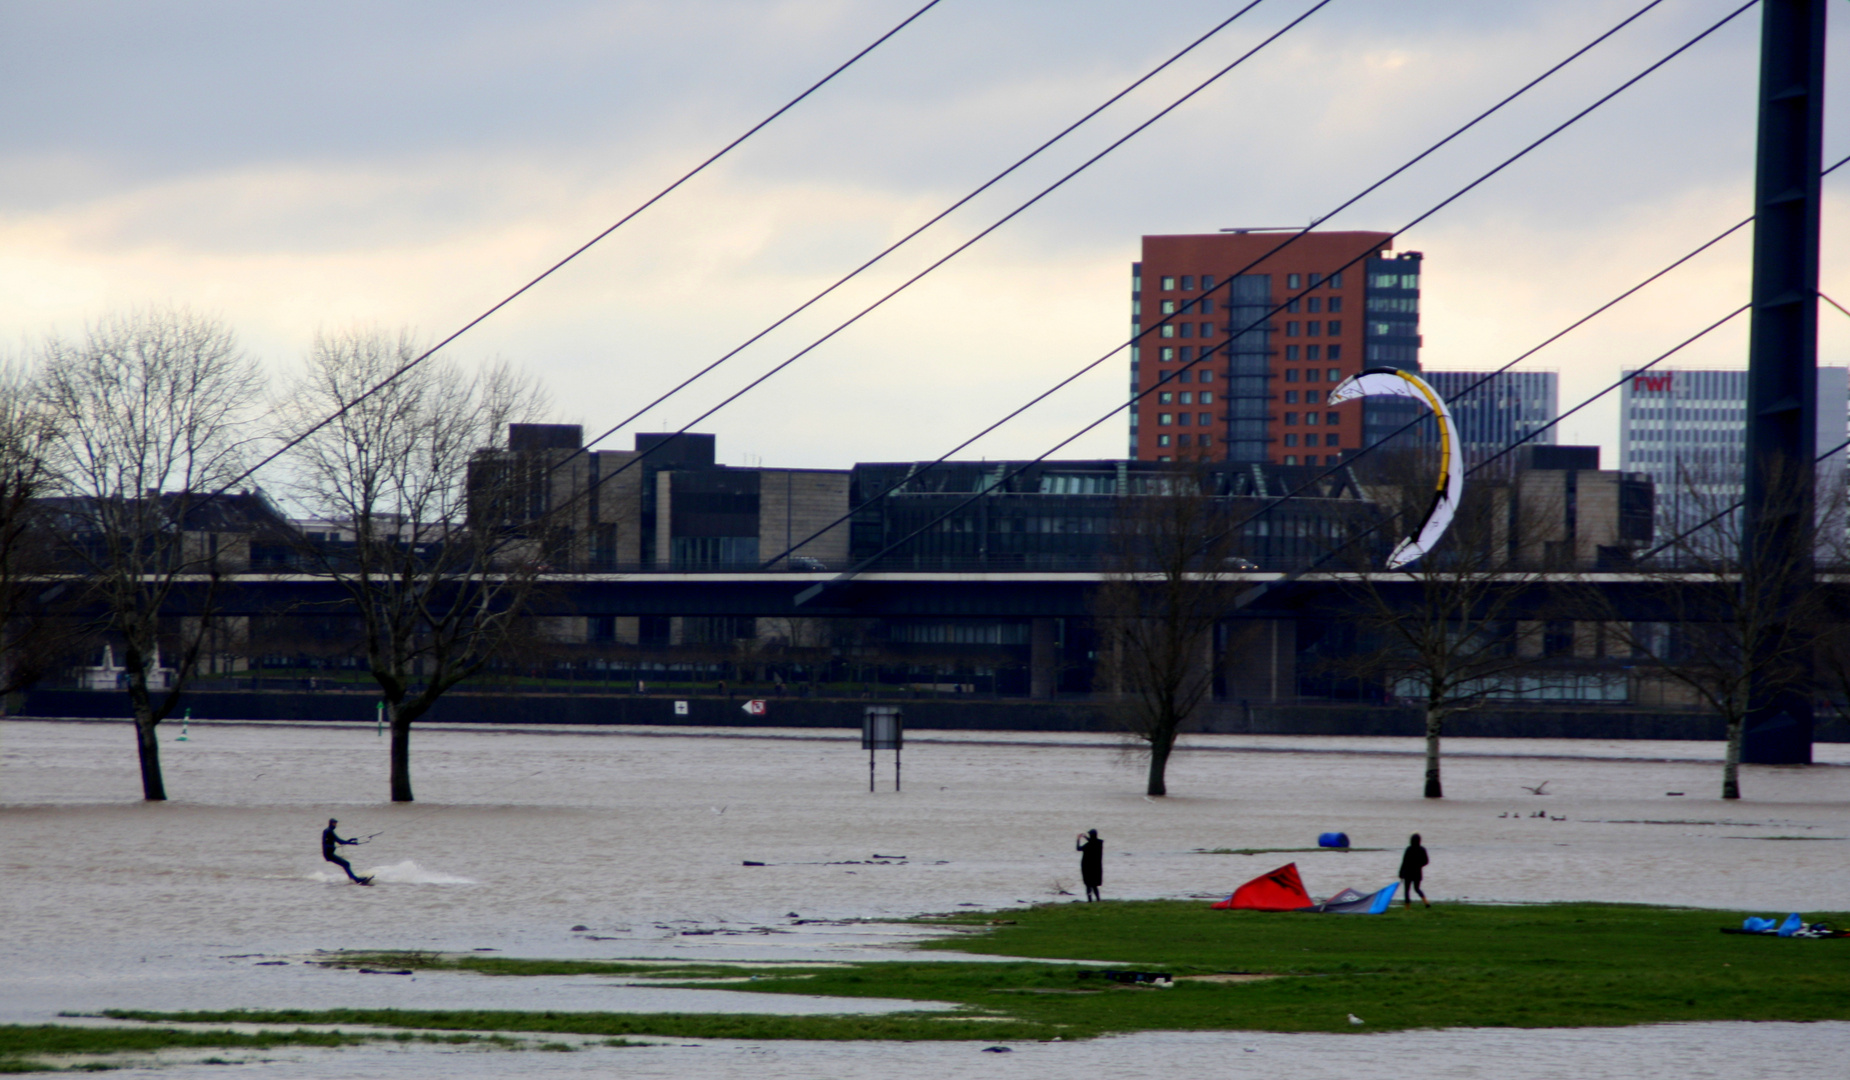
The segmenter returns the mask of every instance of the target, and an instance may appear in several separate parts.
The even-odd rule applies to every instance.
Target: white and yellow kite
[[[1443,399],[1423,380],[1407,372],[1389,368],[1374,368],[1346,379],[1330,392],[1327,401],[1336,403],[1366,396],[1394,396],[1412,399],[1424,403],[1433,411],[1437,423],[1440,455],[1436,490],[1427,514],[1414,534],[1402,540],[1388,557],[1387,569],[1398,569],[1426,555],[1434,548],[1452,522],[1462,495],[1463,469],[1458,453],[1453,419]]]

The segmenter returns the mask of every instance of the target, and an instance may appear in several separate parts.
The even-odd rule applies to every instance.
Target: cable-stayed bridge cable
[[[1397,237],[1449,206],[1702,41],[1753,6],[1758,0],[1749,0],[1637,74],[1628,79],[1393,232],[1388,236]],[[829,585],[842,584],[898,546],[923,534],[986,494],[981,491],[863,560],[828,582],[813,586],[798,595],[799,604],[815,596]],[[1035,458],[998,477],[994,487],[1046,459],[1156,389],[1154,385],[1088,423]],[[1264,325],[1269,318],[1311,290],[1307,288],[1269,310],[1249,325],[1229,334],[1229,340]],[[1377,248],[1373,244],[1337,269],[1342,271],[1368,258]],[[1194,366],[1201,361],[1193,361],[1177,370]]]

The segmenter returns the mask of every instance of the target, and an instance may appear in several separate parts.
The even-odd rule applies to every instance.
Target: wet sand
[[[169,804],[142,804],[127,724],[0,722],[0,822],[8,887],[0,904],[0,1022],[40,1022],[61,1009],[361,1006],[862,1011],[903,1005],[614,986],[615,979],[523,981],[332,972],[299,963],[315,949],[494,949],[517,956],[835,959],[884,954],[909,935],[896,927],[842,921],[1054,900],[1079,889],[1071,836],[1094,826],[1107,840],[1107,897],[1222,896],[1240,881],[1294,859],[1315,894],[1387,884],[1409,832],[1420,831],[1433,854],[1427,889],[1436,901],[1578,899],[1688,904],[1767,914],[1841,906],[1850,884],[1850,747],[1820,744],[1815,768],[1747,767],[1742,801],[1721,802],[1716,743],[1449,740],[1444,802],[1419,799],[1418,740],[1195,737],[1170,767],[1170,799],[1144,799],[1141,763],[1101,736],[913,732],[904,757],[904,792],[892,792],[892,754],[881,752],[873,796],[857,737],[829,731],[690,732],[686,729],[420,730],[414,738],[415,805],[385,801],[385,746],[370,727],[208,724],[162,727]],[[1398,1061],[1412,1039],[1427,1075],[1603,1076],[1612,1056],[1716,1043],[1692,1070],[1654,1075],[1769,1076],[1781,1070],[1730,1070],[1731,1052],[1788,1025],[1695,1025],[1593,1032],[1439,1032],[1373,1036],[1139,1036],[1071,1047],[1018,1047],[1003,1072],[1027,1077],[1095,1068],[1166,1073],[1231,1053],[1316,1075],[1317,1054],[1337,1055],[1345,1072]],[[574,1070],[615,1054],[625,1074],[744,1075],[926,1076],[970,1058],[972,1047],[827,1048],[828,1068],[801,1072],[810,1045],[771,1044],[758,1053],[708,1043],[699,1062],[658,1049],[522,1056],[520,1069]],[[436,1050],[278,1054],[265,1075],[412,1075]],[[360,889],[319,858],[318,832],[335,815],[345,836],[381,834],[349,856],[379,883]],[[1346,831],[1359,852],[1246,856],[1197,854],[1198,849],[1313,846],[1320,831]],[[1796,1025],[1777,1042],[1798,1066],[1814,1042],[1850,1047],[1850,1025]],[[1559,1049],[1563,1071],[1457,1070],[1480,1058],[1537,1067]],[[1743,1066],[1784,1060],[1771,1051],[1740,1054]],[[489,1069],[494,1054],[451,1055]]]

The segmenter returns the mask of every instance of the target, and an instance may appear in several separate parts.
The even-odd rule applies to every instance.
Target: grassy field
[[[1743,937],[1717,932],[1741,921],[1738,913],[1623,905],[1443,906],[1363,916],[1215,912],[1199,901],[1045,905],[1020,911],[962,914],[923,920],[963,931],[923,947],[1021,958],[1018,962],[884,961],[837,967],[767,964],[685,966],[408,954],[349,954],[332,963],[456,970],[503,977],[597,974],[693,987],[719,985],[734,991],[890,998],[953,1003],[957,1012],[851,1016],[381,1011],[174,1013],[110,1013],[150,1021],[359,1024],[451,1030],[770,1039],[1030,1039],[1158,1030],[1259,1030],[1289,1032],[1360,1032],[1458,1026],[1581,1027],[1678,1021],[1850,1019],[1850,941]],[[1178,975],[1173,988],[1126,987],[1081,974],[1073,959]],[[1843,925],[1843,913],[1810,913],[1807,920]],[[1232,972],[1270,976],[1258,979],[1227,979]]]

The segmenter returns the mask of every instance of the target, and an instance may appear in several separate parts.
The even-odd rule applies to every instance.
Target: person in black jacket
[[[335,829],[338,820],[330,818],[328,824],[322,835],[322,843],[324,859],[341,867],[352,881],[361,885],[369,885],[372,877],[362,877],[356,874],[347,860],[338,855],[336,849],[337,845],[357,845],[363,841],[356,839],[344,839],[337,836]]]
[[[1088,901],[1102,900],[1099,890],[1102,883],[1102,856],[1103,844],[1095,828],[1077,837],[1076,848],[1081,854],[1081,873]]]
[[[1417,891],[1426,907],[1430,908],[1430,902],[1422,888],[1423,870],[1430,860],[1426,849],[1422,846],[1420,834],[1411,834],[1409,846],[1405,849],[1399,871],[1399,877],[1405,886],[1405,906],[1410,909],[1413,894]]]

